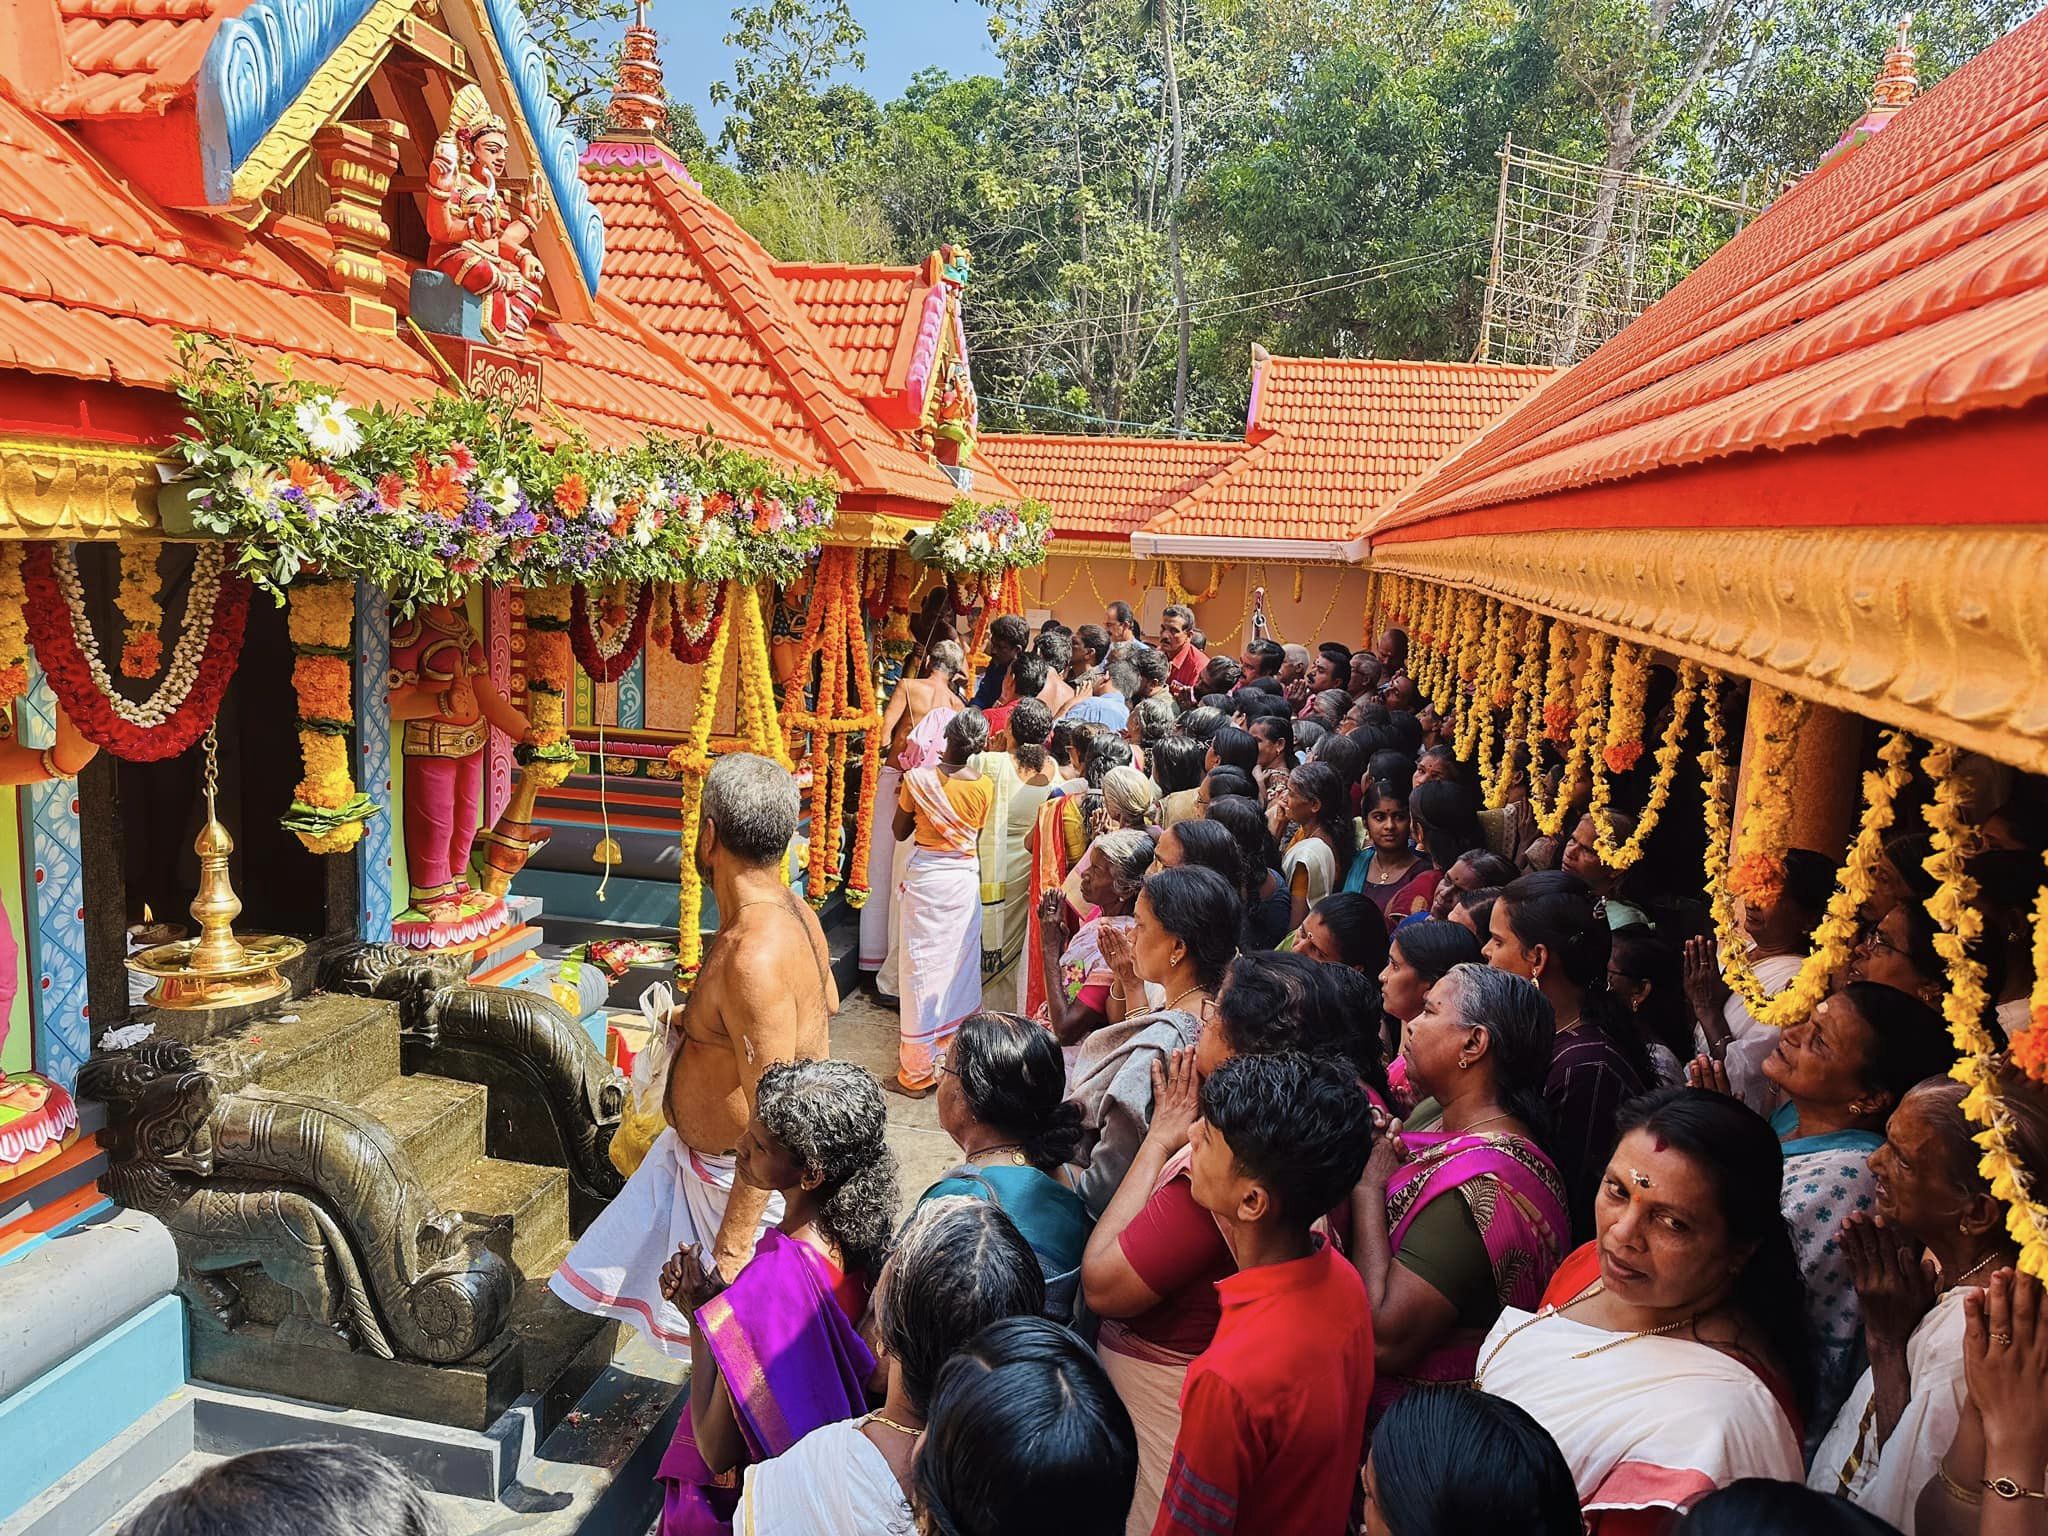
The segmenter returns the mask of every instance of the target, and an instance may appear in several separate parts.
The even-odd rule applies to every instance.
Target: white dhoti
[[[560,1300],[580,1310],[630,1323],[667,1356],[689,1360],[689,1320],[660,1294],[659,1279],[666,1262],[684,1245],[698,1244],[708,1260],[735,1180],[734,1158],[704,1154],[684,1146],[671,1126],[663,1130],[625,1186],[589,1226],[550,1279],[550,1289]],[[773,1194],[764,1213],[762,1227],[781,1221],[783,1197]]]
[[[922,1088],[934,1080],[934,1056],[966,1017],[981,1007],[980,957],[981,925],[979,860],[976,854],[916,848],[910,857],[898,898],[904,962],[900,998],[899,1078],[906,1087]]]
[[[897,861],[899,845],[893,830],[902,775],[897,767],[884,765],[879,773],[873,805],[867,875],[868,896],[859,916],[859,969],[878,973],[895,957],[894,894],[902,873]]]

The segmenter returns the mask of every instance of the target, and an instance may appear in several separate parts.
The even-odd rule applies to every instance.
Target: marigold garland
[[[1634,768],[1643,756],[1646,706],[1652,656],[1648,648],[1624,641],[1616,644],[1601,760],[1611,773],[1626,773]]]
[[[552,788],[564,782],[580,761],[567,727],[567,697],[571,680],[572,650],[569,629],[574,600],[571,587],[555,584],[525,590],[527,717],[531,732],[527,743],[522,744],[522,776],[534,774],[541,788]]]
[[[23,570],[24,544],[20,541],[0,541],[0,710],[6,709],[27,690],[28,631]]]
[[[1570,738],[1554,798],[1546,804],[1539,768],[1542,736],[1532,715],[1530,747],[1531,763],[1529,803],[1534,822],[1542,836],[1559,836],[1574,804],[1576,787],[1588,764],[1601,729],[1608,684],[1608,667],[1613,641],[1604,631],[1587,631],[1584,636],[1584,663],[1573,698],[1574,717]]]
[[[1183,579],[1181,562],[1167,559],[1165,566],[1168,587],[1176,603],[1192,607],[1214,600],[1219,594],[1229,567],[1219,560],[1212,562],[1209,584],[1199,592],[1191,590]]]
[[[2029,1027],[2012,1038],[2009,1051],[2011,1061],[2035,1081],[2048,1083],[2048,883],[2037,892],[2032,911],[2032,947],[2033,981],[2030,994]]]
[[[1543,702],[1539,717],[1543,739],[1561,747],[1570,745],[1574,715],[1570,671],[1575,635],[1571,627],[1563,619],[1554,619],[1549,627],[1547,645],[1547,665],[1544,682]]]
[[[235,557],[231,546],[199,545],[180,642],[150,701],[139,705],[115,694],[83,607],[83,594],[71,551],[51,543],[36,543],[25,554],[22,567],[27,625],[37,656],[60,704],[83,737],[126,761],[159,761],[187,751],[214,719],[242,647],[250,584],[227,567]]]
[[[1597,853],[1603,865],[1616,872],[1624,871],[1640,860],[1642,853],[1666,806],[1684,750],[1685,731],[1701,682],[1703,668],[1687,659],[1679,664],[1679,685],[1671,704],[1671,713],[1656,754],[1652,782],[1642,810],[1638,813],[1635,829],[1625,841],[1614,843],[1608,830],[1608,820],[1602,813],[1608,808],[1612,785],[1606,775],[1595,771],[1592,804]]]
[[[129,539],[119,545],[119,580],[115,603],[125,622],[124,639],[119,665],[123,677],[143,681],[155,677],[162,667],[163,651],[161,631],[164,615],[159,597],[158,544]]]
[[[1481,765],[1483,803],[1490,809],[1499,809],[1507,803],[1519,761],[1528,749],[1528,722],[1538,702],[1544,653],[1541,643],[1544,625],[1538,615],[1527,613],[1521,632],[1519,665],[1511,689],[1512,695],[1510,713],[1501,754],[1490,773]]]
[[[1467,674],[1465,698],[1454,736],[1454,749],[1459,759],[1476,764],[1484,775],[1491,760],[1496,726],[1496,699],[1512,682],[1513,608],[1495,599],[1481,599],[1479,615],[1468,651],[1472,670]]]
[[[369,795],[359,791],[353,779],[348,737],[354,721],[352,700],[354,603],[353,583],[303,579],[290,589],[287,634],[295,655],[293,675],[303,773],[282,823],[314,854],[347,852],[360,841],[367,819],[379,809]]]
[[[874,748],[876,772],[864,773],[856,806],[856,833],[853,866],[845,881],[849,904],[858,908],[866,898],[866,835],[878,775],[881,714],[876,706],[860,613],[859,552],[849,549],[830,548],[823,553],[796,670],[786,690],[782,721],[790,752],[795,755],[798,735],[807,734],[811,774],[809,801],[811,832],[806,888],[810,903],[821,908],[840,882],[840,855],[844,836],[848,740],[854,732],[862,732]],[[815,707],[805,705],[804,686],[816,662],[818,680]]]
[[[662,638],[673,658],[684,665],[701,665],[707,658],[724,621],[728,585],[720,583],[710,587],[669,585],[666,590],[670,624]]]
[[[1939,925],[1934,944],[1946,963],[1948,984],[1942,1008],[1960,1058],[1949,1074],[1968,1089],[1962,1107],[1967,1117],[1982,1128],[1973,1138],[1984,1153],[1979,1168],[1995,1196],[2007,1203],[2007,1231],[2020,1249],[2020,1269],[2035,1277],[2048,1280],[2048,1213],[2032,1200],[2030,1171],[2023,1167],[2009,1144],[2009,1118],[1998,1092],[2001,1060],[1997,1044],[1983,1022],[1989,1003],[1984,982],[1987,968],[1973,953],[1983,934],[1983,917],[1977,904],[1978,884],[1966,867],[1980,840],[1963,813],[1969,789],[1956,774],[1959,754],[1954,746],[1942,742],[1932,747],[1921,765],[1934,787],[1924,814],[1934,849],[1923,865],[1938,883],[1925,908]]]
[[[1804,699],[1760,683],[1753,690],[1750,711],[1750,730],[1754,736],[1744,781],[1744,805],[1729,873],[1730,892],[1765,906],[1774,905],[1785,879],[1784,857],[1789,832],[1793,787],[1792,781],[1797,739],[1811,707]]]
[[[1767,996],[1748,959],[1748,938],[1742,930],[1730,881],[1731,805],[1735,765],[1728,756],[1719,673],[1708,672],[1704,702],[1708,746],[1698,759],[1707,779],[1704,802],[1706,824],[1705,875],[1724,979],[1759,1023],[1779,1029],[1809,1018],[1843,967],[1862,925],[1861,913],[1870,896],[1883,851],[1883,838],[1893,823],[1896,800],[1911,778],[1910,742],[1903,732],[1887,731],[1879,747],[1880,770],[1863,775],[1864,808],[1854,840],[1800,970],[1776,996]]]

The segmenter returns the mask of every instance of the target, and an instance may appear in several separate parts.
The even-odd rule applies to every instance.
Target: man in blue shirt
[[[1128,657],[1113,651],[1095,693],[1079,700],[1068,708],[1063,718],[1071,722],[1099,724],[1119,733],[1127,726],[1130,700],[1137,696],[1141,681],[1137,671]]]
[[[1030,628],[1021,616],[1006,614],[993,619],[988,632],[989,661],[971,702],[975,707],[986,711],[1000,702],[1004,683],[1015,661],[1031,642]]]

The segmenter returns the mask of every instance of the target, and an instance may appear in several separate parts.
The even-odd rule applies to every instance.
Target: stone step
[[[512,1261],[524,1275],[546,1277],[569,1241],[567,1169],[481,1157],[463,1167],[423,1168],[419,1171],[442,1208],[468,1214],[482,1221],[509,1215],[513,1221]]]
[[[194,1049],[228,1092],[251,1084],[276,1090],[306,1092],[354,1105],[400,1073],[399,1022],[396,1006],[390,1002],[333,994],[316,994],[282,1004],[276,1014],[233,1025]]]
[[[462,1169],[483,1157],[488,1090],[481,1084],[424,1074],[389,1078],[357,1102],[359,1108],[375,1117],[393,1134],[422,1178],[436,1178],[440,1171]]]

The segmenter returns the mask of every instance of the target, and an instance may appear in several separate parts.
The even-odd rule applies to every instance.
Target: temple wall
[[[1242,648],[1249,589],[1263,581],[1267,589],[1267,612],[1273,635],[1284,643],[1314,644],[1330,638],[1358,648],[1370,639],[1362,633],[1366,579],[1363,567],[1252,562],[1224,568],[1216,597],[1196,606],[1198,622],[1214,647],[1224,646],[1234,657]],[[1124,557],[1085,559],[1056,553],[1041,571],[1024,576],[1027,611],[1041,615],[1048,611],[1069,626],[1101,622],[1108,601],[1131,602],[1149,632],[1169,600],[1161,562]],[[1211,561],[1177,561],[1182,578],[1199,591],[1213,582]],[[1296,571],[1301,577],[1301,597],[1294,597]]]

